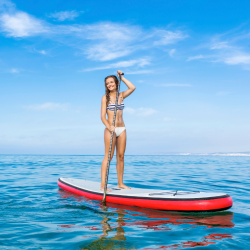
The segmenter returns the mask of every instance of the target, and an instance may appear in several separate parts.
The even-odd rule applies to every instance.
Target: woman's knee
[[[117,156],[117,160],[122,161],[124,161],[124,154],[118,154]]]

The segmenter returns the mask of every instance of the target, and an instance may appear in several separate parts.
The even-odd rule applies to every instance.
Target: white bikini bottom
[[[115,129],[116,137],[117,137],[127,128],[123,127],[116,127]]]

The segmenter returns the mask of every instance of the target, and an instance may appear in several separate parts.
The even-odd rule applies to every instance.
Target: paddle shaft
[[[106,196],[108,180],[109,170],[111,158],[112,147],[113,141],[114,132],[111,132],[111,137],[109,151],[107,167],[106,174],[104,190],[103,199],[103,204],[107,203],[106,202]],[[113,122],[112,124],[114,128],[115,125],[116,116],[117,112],[117,109],[119,94],[121,79],[121,75],[119,75],[118,87],[117,89],[116,100],[114,113]],[[124,73],[123,74],[124,76]]]

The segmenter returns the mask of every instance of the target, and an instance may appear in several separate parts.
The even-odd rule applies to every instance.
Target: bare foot
[[[100,190],[103,191],[104,191],[104,187],[100,187]],[[108,187],[107,190],[108,192],[112,192],[111,191]]]
[[[118,185],[118,188],[125,189],[130,189],[132,188],[125,185],[126,184],[124,184]]]

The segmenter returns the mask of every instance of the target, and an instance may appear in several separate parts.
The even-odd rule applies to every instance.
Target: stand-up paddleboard
[[[210,193],[195,191],[196,192],[164,190],[159,190],[135,188],[129,189],[121,189],[112,185],[107,185],[111,192],[107,192],[106,201],[108,202],[125,205],[134,206],[153,209],[173,211],[201,212],[210,211],[216,211],[229,209],[233,203],[232,198],[228,194],[222,193]],[[58,186],[62,189],[78,195],[88,197],[88,198],[101,201],[103,198],[103,191],[100,190],[100,183],[91,181],[68,178],[58,178]]]

